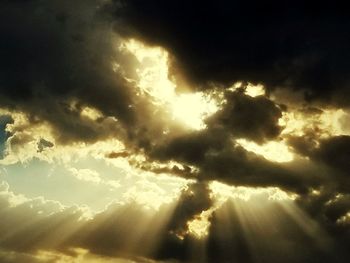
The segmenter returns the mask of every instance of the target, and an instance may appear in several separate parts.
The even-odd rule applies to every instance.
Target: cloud
[[[188,186],[190,187],[183,192],[178,201],[170,222],[169,227],[170,231],[182,238],[188,233],[189,229],[188,222],[192,220],[202,212],[209,209],[213,204],[212,200],[210,196],[210,191],[206,183],[195,183]]]
[[[350,136],[337,136],[322,140],[321,139],[318,149],[315,149],[312,155],[315,159],[319,160],[336,169],[346,173],[350,168],[350,154],[349,150],[350,144]]]
[[[228,92],[225,97],[226,103],[221,111],[219,111],[207,120],[209,126],[218,126],[222,125],[225,129],[230,131],[234,137],[241,138],[245,138],[259,142],[259,143],[276,138],[282,130],[282,126],[279,126],[278,121],[282,116],[282,111],[280,107],[264,96],[252,97],[244,94],[242,90],[237,92]]]
[[[220,1],[213,3],[198,1],[154,1],[122,0],[54,1],[29,0],[25,1],[3,1],[0,5],[0,32],[4,39],[0,43],[0,159],[1,170],[37,159],[53,165],[62,165],[83,186],[83,182],[115,189],[123,186],[121,181],[108,178],[92,164],[81,166],[78,161],[88,156],[112,166],[126,178],[136,176],[132,186],[124,192],[123,199],[94,214],[85,207],[65,207],[58,202],[39,198],[31,199],[10,191],[7,183],[0,184],[0,229],[3,234],[0,240],[0,258],[11,262],[11,254],[17,261],[72,260],[82,255],[89,261],[96,254],[104,256],[162,260],[199,261],[192,255],[200,255],[200,261],[215,262],[235,261],[254,262],[257,254],[261,262],[280,262],[287,258],[291,262],[347,261],[349,256],[345,249],[349,239],[350,188],[348,174],[350,161],[349,90],[348,20],[343,7],[337,3],[315,6],[296,1],[287,5],[277,0],[262,4],[257,1]],[[218,182],[237,187],[269,190],[295,197],[291,200],[231,200],[236,193],[219,205],[210,186]],[[194,223],[206,225],[208,235],[200,240],[190,231]],[[167,191],[167,185],[177,186]],[[89,252],[76,252],[79,248]],[[277,216],[273,219],[267,213]]]
[[[190,133],[190,134],[176,138],[167,144],[163,144],[156,147],[149,153],[151,157],[164,161],[178,161],[184,164],[196,167],[199,170],[187,174],[193,178],[201,180],[218,180],[226,183],[235,185],[262,186],[275,186],[297,192],[302,192],[306,191],[308,187],[319,185],[322,181],[322,175],[318,175],[318,169],[313,168],[311,163],[305,162],[301,165],[299,161],[283,164],[272,162],[252,152],[246,150],[232,139],[230,134],[224,130],[220,129],[208,129],[203,131]],[[305,171],[308,171],[308,177],[304,176]]]
[[[69,1],[52,1],[48,3],[33,0],[24,2],[6,1],[1,4],[1,33],[6,36],[1,45],[1,50],[7,50],[2,54],[1,67],[0,99],[1,105],[27,113],[32,123],[47,121],[57,132],[56,137],[62,141],[94,141],[98,138],[109,136],[117,129],[115,122],[109,116],[116,118],[121,122],[131,123],[133,114],[129,106],[132,102],[130,96],[131,89],[127,89],[127,83],[120,78],[112,69],[111,64],[116,55],[116,48],[118,41],[106,22],[98,13],[99,1],[77,1],[74,8]],[[85,106],[91,106],[102,112],[103,116],[97,120],[92,120],[81,114]],[[109,132],[102,132],[105,128]]]
[[[316,163],[324,166],[324,170],[328,171],[330,178],[331,176],[332,182],[329,184],[337,188],[341,192],[349,192],[349,187],[347,173],[349,169],[349,147],[350,137],[346,135],[342,135],[340,136],[335,136],[323,138],[297,137],[298,136],[289,138],[290,145],[294,147],[296,151],[306,156]]]
[[[70,172],[78,179],[84,181],[92,182],[97,184],[101,182],[101,180],[100,176],[97,171],[92,170],[88,169],[83,169],[69,168]]]
[[[340,105],[348,105],[343,94],[349,95],[347,87],[349,83],[346,77],[348,73],[348,53],[347,48],[349,40],[345,33],[348,23],[343,5],[338,2],[327,5],[316,5],[306,4],[302,1],[284,4],[274,0],[265,5],[258,1],[236,1],[232,3],[228,1],[221,1],[217,3],[205,3],[201,1],[161,3],[157,1],[149,1],[145,3],[136,0],[124,1],[114,0],[113,4],[107,5],[107,10],[113,10],[117,25],[116,30],[126,35],[140,39],[151,44],[163,46],[170,51],[176,61],[175,70],[179,69],[189,80],[200,85],[208,82],[231,83],[237,81],[248,81],[265,84],[268,88],[283,87],[290,89],[301,89],[305,91],[305,99],[320,98],[324,100],[332,99]]]
[[[84,139],[69,143],[62,143],[61,139],[56,135],[61,131],[53,129],[51,125],[44,121],[35,122],[24,112],[13,111],[0,108],[0,112],[3,112],[13,120],[4,126],[4,133],[6,136],[2,145],[4,154],[3,158],[0,162],[5,165],[29,161],[35,158],[51,163],[56,162],[68,162],[74,159],[78,159],[90,154],[97,158],[104,158],[107,152],[119,150],[123,150],[125,147],[121,141],[115,138],[111,138],[113,134],[109,134],[106,138],[95,141],[85,141]],[[100,132],[107,134],[103,130],[101,126]]]

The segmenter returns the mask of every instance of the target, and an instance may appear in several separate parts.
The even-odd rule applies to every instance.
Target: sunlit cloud
[[[253,188],[255,187],[235,186],[231,186],[215,181],[210,184],[210,188],[212,192],[213,197],[220,203],[224,202],[229,198],[235,199],[239,199],[245,201],[249,201],[252,197],[259,196],[263,196],[267,200],[277,200],[281,201],[286,200],[296,200],[297,195],[293,193],[288,193],[276,187],[259,187]]]
[[[286,112],[284,112],[282,117],[280,120],[280,125],[285,127],[284,128],[281,135],[291,135],[298,136],[311,135],[316,136],[320,138],[327,138],[332,136],[343,135],[350,135],[350,130],[342,123],[342,119],[343,119],[350,115],[342,109],[325,109],[321,110],[317,109],[306,109],[305,111],[296,109]]]
[[[148,47],[138,41],[131,39],[121,44],[120,49],[132,54],[137,58],[139,65],[135,67],[139,79],[129,81],[136,81],[140,96],[148,95],[154,105],[166,111],[169,115],[170,120],[180,123],[191,129],[198,130],[205,128],[204,119],[216,112],[219,108],[219,102],[214,99],[209,93],[200,92],[190,93],[177,93],[176,86],[169,78],[168,67],[169,69],[168,53],[163,49],[159,47]]]
[[[89,118],[95,121],[100,118],[103,117],[102,113],[96,109],[89,107],[84,107],[81,111],[81,113],[80,111],[81,116]]]
[[[344,215],[338,219],[337,219],[336,223],[340,225],[350,225],[350,211],[348,212]]]
[[[28,199],[24,196],[20,194],[19,195],[15,195],[14,193],[9,191],[9,185],[7,182],[3,181],[1,181],[0,186],[0,195],[3,199],[4,197],[8,203],[8,204],[10,207],[14,207],[23,203],[27,201]]]
[[[294,155],[289,146],[283,141],[270,141],[261,145],[258,144],[252,141],[249,141],[245,139],[239,139],[235,141],[246,150],[262,156],[268,160],[281,163],[288,162],[292,161],[294,159]]]
[[[0,109],[0,114],[8,114],[14,119],[13,123],[7,124],[5,129],[11,136],[7,139],[4,159],[0,160],[0,165],[13,164],[18,162],[25,163],[35,158],[52,163],[55,162],[68,162],[90,155],[100,159],[105,157],[106,152],[116,151],[125,149],[124,144],[119,140],[115,138],[108,138],[94,142],[89,143],[83,142],[77,142],[70,144],[62,144],[56,139],[55,132],[47,122],[38,122],[34,123],[24,112],[12,111]],[[89,108],[83,108],[81,113],[89,119],[99,118],[99,113],[93,109]],[[40,150],[39,144],[43,139],[51,144],[50,146]]]
[[[215,209],[211,209],[204,211],[194,219],[190,221],[187,223],[188,227],[188,233],[194,235],[196,238],[201,239],[205,238],[209,233],[210,222],[209,219],[214,210]]]
[[[67,175],[81,182],[81,188],[87,187],[89,184],[103,192],[101,199],[105,196],[112,196],[113,191],[119,191],[114,199],[105,200],[105,205],[118,199],[132,201],[144,206],[156,209],[162,204],[172,202],[191,180],[184,179],[172,176],[172,172],[188,171],[185,169],[193,169],[174,161],[169,163],[149,162],[143,153],[127,152],[126,146],[119,139],[106,139],[91,143],[77,142],[70,144],[62,144],[55,139],[50,126],[46,123],[38,123],[32,126],[30,121],[24,113],[7,111],[3,110],[7,114],[13,116],[14,122],[6,127],[7,131],[11,134],[6,145],[6,153],[0,163],[6,173],[6,166],[15,165],[28,165],[37,160],[51,165],[51,169],[46,176],[45,181],[56,182],[56,187],[65,187],[68,182],[64,182]],[[103,202],[94,202],[96,197],[91,196],[85,191],[76,191],[74,200],[96,207],[100,203],[99,211]],[[100,113],[96,113],[93,109],[83,108],[83,114],[88,118],[99,118]],[[39,143],[44,139],[52,144],[48,147],[43,148],[39,151]],[[103,175],[113,168],[116,172],[115,176],[107,178]],[[33,184],[24,187],[32,194]],[[12,197],[14,204],[17,199],[22,198],[19,194]],[[126,154],[118,155],[116,159],[112,153],[125,152]],[[57,171],[61,174],[51,177],[52,172]],[[32,174],[31,169],[27,168],[27,173]],[[19,138],[25,137],[24,141]],[[83,167],[81,162],[85,162]],[[38,177],[38,182],[42,183]],[[86,162],[89,157],[90,161]]]
[[[253,97],[262,96],[266,94],[265,87],[261,84],[253,85],[255,84],[249,83],[245,86],[244,87],[242,82],[237,82],[232,85],[232,86],[228,88],[228,90],[233,92],[239,90],[243,90],[244,94],[249,95],[247,96]]]
[[[179,197],[180,193],[187,187],[187,182],[186,184],[184,180],[181,184],[181,182],[173,183],[171,187],[168,187],[167,192],[164,188],[160,187],[161,183],[158,179],[154,181],[148,176],[135,182],[135,186],[131,187],[124,195],[124,200],[131,202],[135,202],[147,208],[158,209],[162,205],[172,203],[175,199]]]
[[[100,175],[96,171],[89,169],[82,169],[70,168],[69,170],[77,179],[94,183],[100,183],[101,181]]]
[[[121,257],[110,257],[98,255],[89,252],[88,250],[80,248],[71,248],[67,250],[67,254],[58,251],[50,250],[40,250],[35,253],[28,253],[12,251],[4,250],[0,250],[0,258],[6,262],[38,262],[42,263],[46,262],[69,263],[133,263],[137,262],[152,263],[152,262],[156,263],[157,261],[150,260],[142,258],[138,258],[132,257],[132,259],[125,258]]]
[[[280,262],[349,262],[350,186],[349,180],[350,116],[347,48],[350,41],[346,36],[347,28],[346,8],[317,6],[316,15],[309,19],[309,6],[292,2],[291,12],[283,5],[225,1],[215,5],[201,1],[184,5],[178,1],[75,0],[53,0],[49,1],[0,1],[0,20],[3,38],[0,47],[0,262],[13,263],[105,263],[198,262],[202,263],[231,262],[253,263]]]

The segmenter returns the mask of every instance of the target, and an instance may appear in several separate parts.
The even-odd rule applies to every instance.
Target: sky
[[[350,22],[346,7],[339,1],[313,3],[304,1],[238,1],[76,0],[5,0],[0,3],[0,262],[9,263],[161,263],[193,262],[208,263],[242,262],[247,263],[283,262],[290,263],[350,262],[350,74]]]

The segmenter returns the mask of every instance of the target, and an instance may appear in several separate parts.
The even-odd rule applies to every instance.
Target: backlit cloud
[[[348,174],[350,169],[349,50],[349,22],[345,6],[337,2],[313,5],[299,1],[288,3],[277,1],[220,1],[213,3],[202,1],[77,0],[55,0],[51,1],[30,0],[26,1],[2,1],[0,5],[0,197],[0,262],[208,262],[348,262],[350,235],[350,183]]]

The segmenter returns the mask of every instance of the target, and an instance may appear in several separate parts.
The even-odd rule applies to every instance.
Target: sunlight
[[[36,245],[37,242],[45,244],[45,248],[56,248],[79,237],[82,241],[87,240],[91,242],[101,241],[93,238],[98,232],[108,230],[110,235],[109,239],[114,244],[104,243],[108,247],[116,247],[114,249],[130,255],[135,254],[149,256],[156,250],[162,241],[162,237],[167,229],[168,224],[178,203],[180,191],[173,199],[159,208],[147,207],[134,202],[116,202],[112,203],[102,211],[94,214],[87,206],[79,206],[63,207],[57,202],[45,200],[43,198],[31,199],[26,200],[21,203],[3,210],[5,218],[12,213],[19,213],[23,222],[18,225],[17,222],[8,221],[3,222],[6,229],[1,235],[0,242],[12,242],[16,239],[16,243],[22,246],[31,245]],[[46,262],[53,254],[44,252],[37,255]],[[11,196],[15,194],[8,191],[8,186],[4,184],[4,191],[0,193]],[[120,242],[120,234],[127,233]],[[18,241],[17,236],[28,236]],[[33,230],[39,230],[34,233]]]
[[[204,119],[217,111],[218,107],[216,103],[203,95],[203,93],[198,92],[191,94],[182,94],[175,96],[171,106],[174,120],[179,120],[188,126],[194,129],[199,130],[205,128]]]
[[[131,254],[137,254],[145,256],[150,256],[160,245],[162,241],[161,237],[167,229],[168,222],[171,220],[174,211],[178,202],[178,198],[175,198],[172,202],[165,205],[159,210],[145,208],[141,209],[140,217],[136,218],[132,218],[134,209],[131,204],[127,209],[122,210],[123,215],[119,215],[119,222],[121,225],[121,229],[128,229],[127,236],[125,236],[119,250]],[[112,213],[105,219],[113,224],[114,218],[116,215]],[[118,234],[114,237],[118,238]]]
[[[132,53],[140,64],[136,68],[136,72],[138,76],[137,85],[140,90],[139,95],[144,96],[149,95],[153,104],[164,109],[170,116],[173,121],[179,122],[185,125],[189,128],[196,130],[204,129],[205,127],[204,119],[216,112],[219,108],[219,103],[213,99],[210,95],[203,92],[187,93],[178,94],[176,91],[176,86],[173,82],[169,80],[168,63],[168,53],[163,49],[159,47],[148,47],[135,40],[132,39],[125,42],[120,46],[120,50]]]
[[[293,160],[294,156],[292,152],[290,151],[288,146],[282,141],[271,141],[266,143],[262,145],[256,144],[255,142],[249,141],[245,139],[239,139],[235,141],[241,146],[248,151],[254,152],[254,153],[262,156],[266,159],[272,161],[281,163],[285,162],[289,162]]]
[[[215,211],[214,216],[215,232],[210,234],[216,235],[222,245],[226,243],[231,243],[238,238],[242,239],[253,262],[260,262],[261,257],[267,253],[272,253],[282,262],[283,256],[288,249],[289,244],[284,237],[291,236],[298,238],[310,238],[313,246],[322,248],[327,242],[327,236],[317,224],[293,202],[295,195],[287,193],[277,188],[270,187],[266,188],[256,188],[240,187],[240,194],[236,194],[239,187],[231,187],[214,181],[211,185],[214,197],[221,204]],[[240,247],[236,248],[232,247],[232,250],[237,249],[240,251]]]
[[[312,219],[303,211],[296,205],[294,203],[288,202],[290,203],[279,204],[280,208],[302,229],[305,234],[306,234],[315,240],[319,242],[323,241],[319,238],[319,236],[322,231],[316,221]]]

